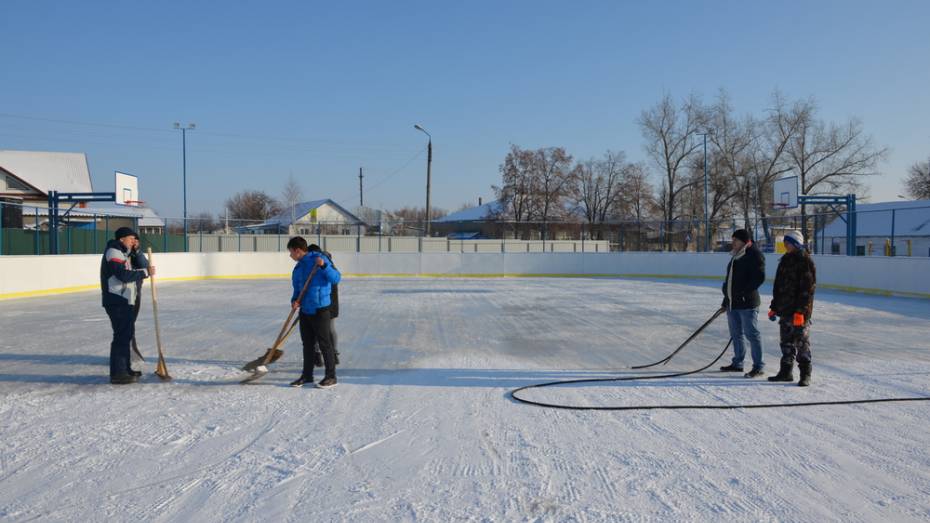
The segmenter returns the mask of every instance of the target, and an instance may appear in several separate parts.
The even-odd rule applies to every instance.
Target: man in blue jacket
[[[156,273],[154,267],[134,269],[129,255],[135,243],[136,232],[127,227],[122,227],[116,230],[114,239],[108,242],[101,261],[100,278],[103,305],[109,317],[113,331],[113,337],[110,349],[110,381],[114,384],[126,384],[138,382],[139,375],[130,369],[130,343],[134,336],[135,315],[134,310],[138,288],[136,283]]]
[[[303,350],[303,371],[300,377],[290,384],[294,387],[300,387],[314,382],[315,345],[318,345],[322,353],[325,372],[323,380],[318,384],[318,388],[328,388],[336,385],[335,358],[331,337],[331,318],[330,314],[332,285],[340,282],[341,274],[321,252],[308,252],[308,245],[305,239],[299,236],[290,239],[287,246],[291,259],[297,262],[292,273],[293,292],[291,300],[293,309],[300,311],[299,321]],[[315,267],[316,271],[301,299],[300,294]]]

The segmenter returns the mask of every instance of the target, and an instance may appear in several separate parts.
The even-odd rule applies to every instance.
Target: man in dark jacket
[[[747,230],[739,229],[732,234],[732,257],[727,267],[727,274],[722,288],[724,296],[722,307],[726,308],[730,335],[733,341],[734,355],[730,364],[720,368],[725,372],[742,372],[745,355],[744,337],[749,340],[753,365],[751,370],[744,375],[748,378],[754,378],[764,374],[763,348],[757,324],[758,310],[761,302],[758,290],[765,280],[765,258],[759,249],[755,247]]]
[[[809,333],[816,282],[816,270],[813,260],[804,247],[804,239],[801,232],[795,230],[785,234],[783,242],[787,252],[780,260],[773,286],[773,297],[768,315],[772,322],[779,318],[780,342],[782,353],[780,372],[775,376],[770,377],[768,381],[783,382],[793,382],[793,362],[797,359],[800,372],[799,386],[810,386],[812,363]]]
[[[308,252],[308,246],[304,238],[298,236],[290,239],[287,246],[291,259],[297,262],[293,270],[292,279],[293,292],[291,300],[293,309],[299,311],[300,330],[303,347],[303,371],[300,377],[290,384],[294,387],[301,387],[313,383],[314,357],[315,347],[318,343],[322,353],[325,370],[324,378],[317,386],[321,388],[328,388],[336,385],[335,360],[331,337],[331,289],[333,284],[338,284],[341,278],[339,271],[319,252]],[[306,290],[301,299],[300,293],[310,277]]]
[[[154,266],[144,269],[133,269],[129,254],[135,242],[135,232],[127,227],[121,227],[116,231],[114,240],[109,241],[101,261],[100,278],[103,305],[109,317],[113,331],[113,337],[110,349],[110,379],[112,384],[126,384],[138,381],[138,376],[132,373],[130,367],[130,344],[134,334],[134,308],[137,291],[136,283],[156,273]]]

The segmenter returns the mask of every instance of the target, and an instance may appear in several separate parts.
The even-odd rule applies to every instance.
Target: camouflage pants
[[[782,352],[781,363],[787,365],[793,365],[796,358],[799,363],[811,363],[811,353],[809,333],[810,333],[810,321],[806,322],[803,327],[796,327],[792,325],[792,321],[789,317],[788,319],[783,319],[779,322],[780,330],[780,345]]]

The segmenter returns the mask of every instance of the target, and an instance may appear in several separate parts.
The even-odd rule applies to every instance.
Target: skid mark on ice
[[[404,432],[404,430],[402,430],[392,434],[369,443],[350,451],[349,454],[354,455],[360,453],[377,446],[387,441]]]

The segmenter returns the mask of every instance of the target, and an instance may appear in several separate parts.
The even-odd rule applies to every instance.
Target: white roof
[[[139,217],[139,227],[160,227],[165,225],[164,221],[152,208],[148,207],[129,206],[121,205],[110,202],[95,202],[83,209],[79,209],[80,214],[95,213],[104,214],[112,216],[133,217]]]
[[[857,229],[856,234],[860,237],[890,237],[892,229],[892,214],[894,214],[894,224],[895,236],[899,237],[910,236],[930,236],[930,200],[919,200],[915,201],[900,201],[857,205]],[[846,237],[846,223],[838,217],[827,225],[822,234],[826,237]]]
[[[31,186],[46,194],[53,189],[62,192],[92,192],[91,180],[86,155],[81,153],[26,151],[0,150],[0,166],[4,169]]]

